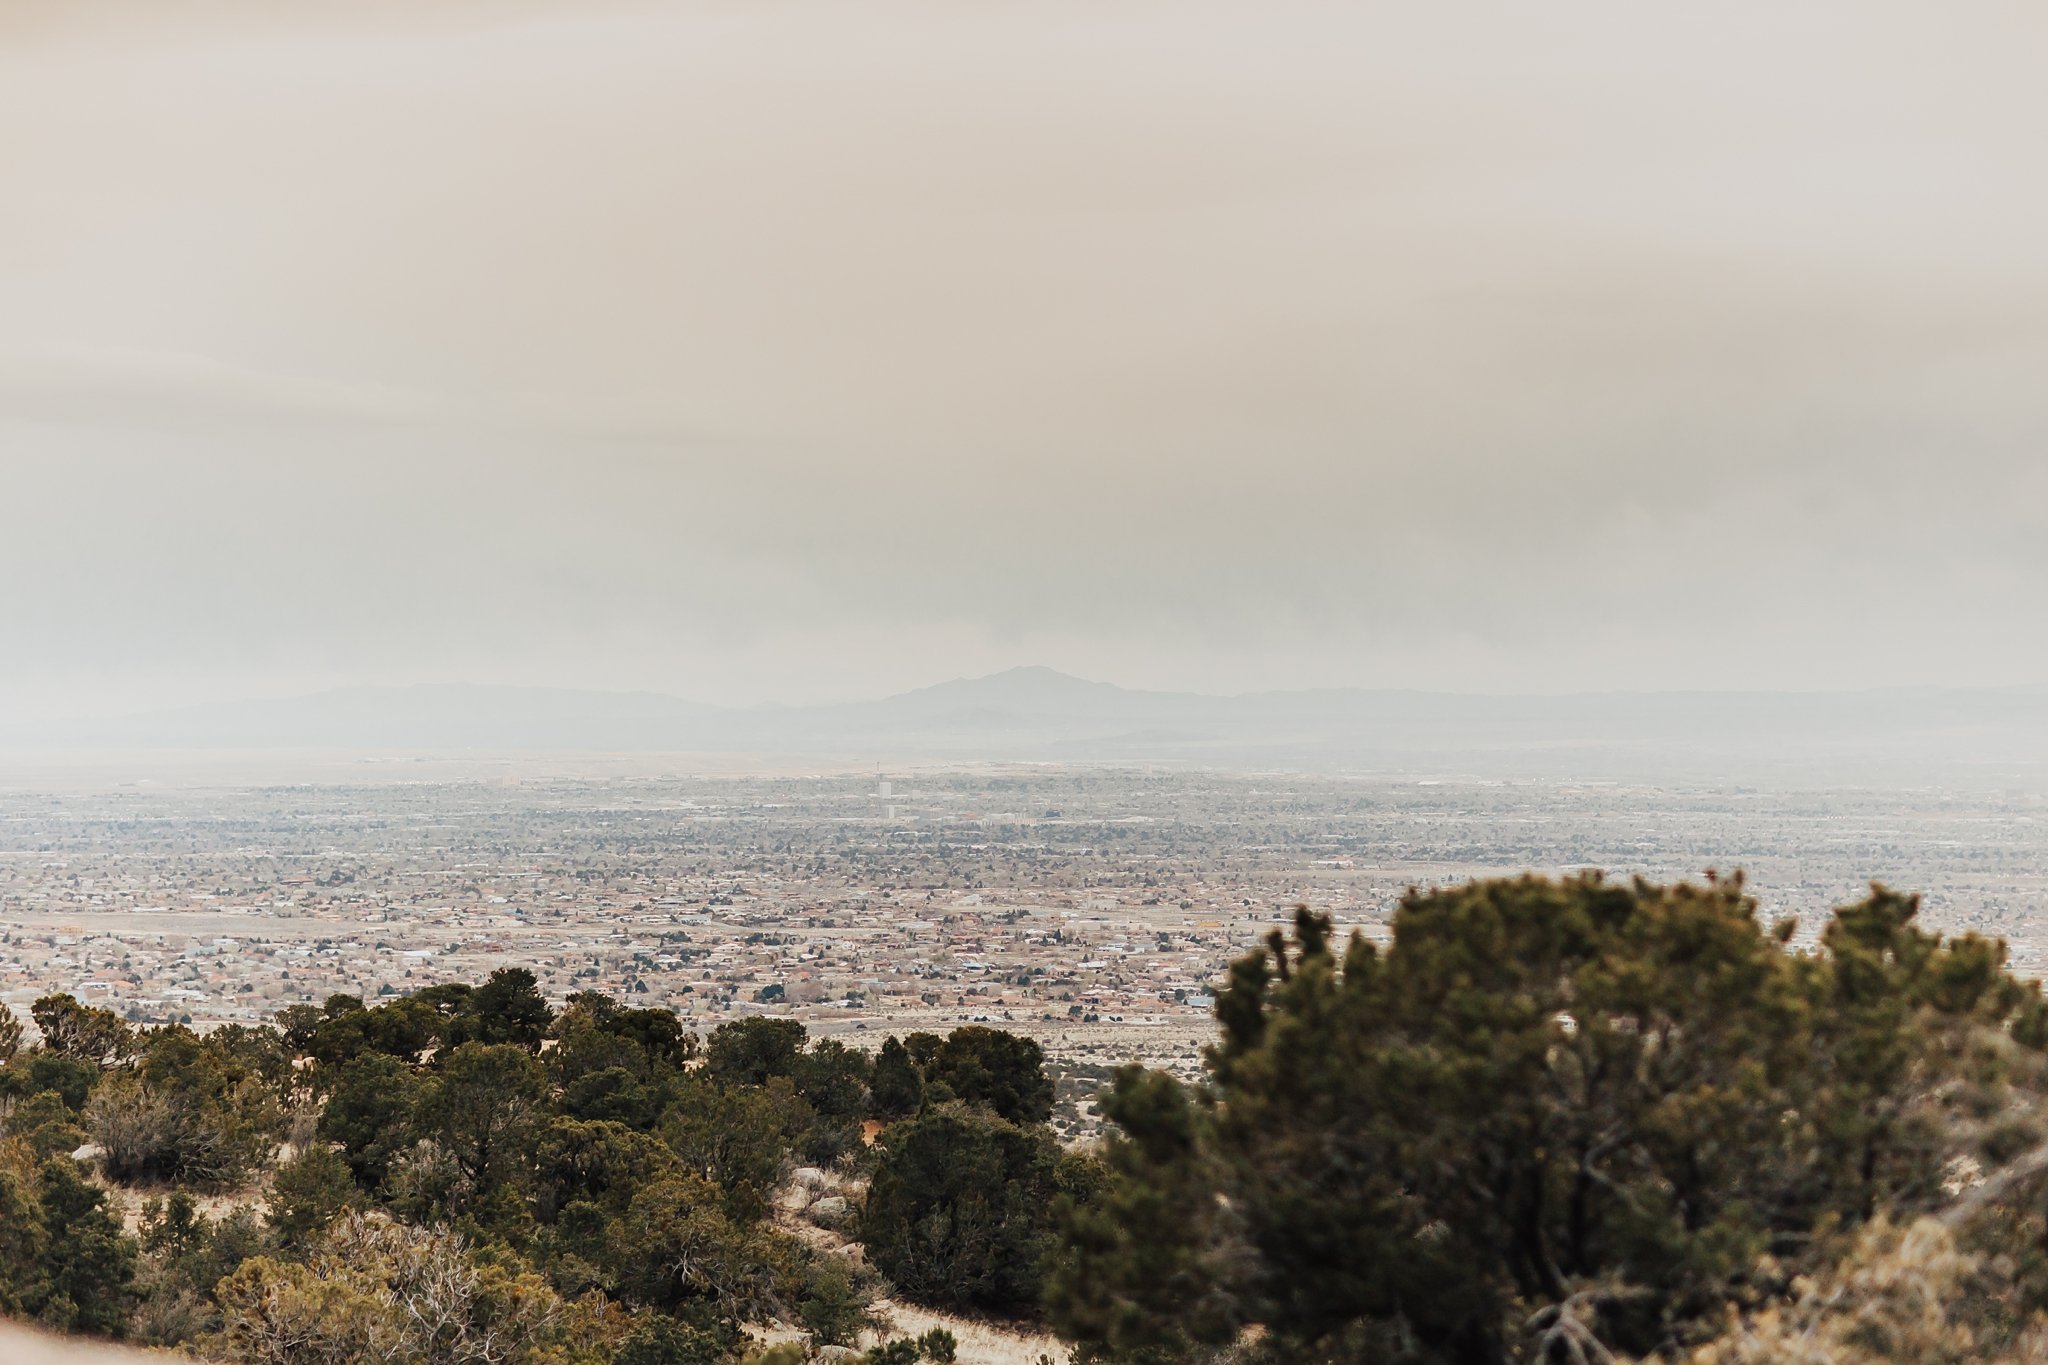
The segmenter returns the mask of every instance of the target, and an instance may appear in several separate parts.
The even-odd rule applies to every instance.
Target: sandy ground
[[[887,1325],[884,1331],[865,1333],[857,1344],[862,1350],[898,1337],[921,1335],[935,1327],[943,1327],[956,1337],[958,1365],[1065,1365],[1070,1355],[1069,1348],[1051,1335],[935,1311],[885,1298],[872,1305],[878,1318]],[[864,1261],[861,1247],[841,1232],[829,1230],[810,1221],[803,1211],[810,1198],[836,1194],[859,1200],[864,1195],[864,1184],[824,1172],[816,1182],[805,1181],[803,1171],[779,1192],[774,1211],[775,1225],[816,1251]],[[750,1333],[764,1343],[804,1339],[801,1331],[791,1323],[750,1329]]]
[[[14,1326],[0,1324],[0,1360],[9,1365],[140,1365],[144,1362],[162,1362],[170,1358],[165,1355],[70,1339],[60,1339],[36,1333]]]
[[[957,1340],[959,1365],[1036,1365],[1042,1358],[1061,1365],[1069,1359],[1069,1348],[1052,1335],[1028,1333],[907,1305],[885,1302],[876,1308],[893,1323],[892,1336],[918,1336],[934,1327],[945,1327]]]

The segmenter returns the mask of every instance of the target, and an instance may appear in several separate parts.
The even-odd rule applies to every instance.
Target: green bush
[[[1064,1154],[1047,1130],[1017,1126],[980,1109],[953,1103],[897,1125],[884,1134],[858,1231],[870,1260],[905,1298],[939,1307],[1014,1312],[1034,1308],[1040,1297],[1040,1263],[1051,1242],[1053,1203],[1082,1161]]]
[[[1407,897],[1386,953],[1355,936],[1339,955],[1326,920],[1302,911],[1293,937],[1236,963],[1216,1008],[1223,1029],[1201,1088],[1129,1068],[1108,1098],[1107,1190],[1068,1207],[1048,1300],[1054,1323],[1094,1354],[1170,1359],[1230,1345],[1253,1322],[1278,1357],[1351,1354],[1429,1362],[1552,1358],[1569,1327],[1584,1357],[1650,1353],[1717,1331],[1727,1306],[1831,1256],[1837,1232],[1883,1213],[1903,1219],[1951,1199],[1953,1162],[1992,1160],[1978,1112],[2038,1106],[2044,1094],[2042,997],[2005,974],[2002,945],[1969,936],[1945,943],[1913,926],[1916,902],[1883,890],[1837,913],[1814,954],[1788,951],[1789,925],[1766,931],[1737,882],[1661,887],[1586,877],[1481,882]]]

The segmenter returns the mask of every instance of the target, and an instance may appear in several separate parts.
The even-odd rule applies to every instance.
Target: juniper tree
[[[1881,889],[1836,914],[1813,952],[1790,950],[1791,924],[1765,928],[1737,880],[1665,887],[1587,877],[1486,881],[1405,898],[1386,953],[1356,935],[1340,949],[1327,919],[1302,911],[1293,934],[1234,964],[1216,1009],[1222,1029],[1199,1088],[1127,1069],[1108,1096],[1110,1188],[1092,1205],[1070,1208],[1047,1300],[1055,1321],[1091,1353],[1125,1359],[1182,1359],[1232,1344],[1254,1322],[1273,1357],[1471,1362],[1545,1358],[1570,1338],[1588,1353],[1660,1351],[1710,1333],[1732,1297],[1773,1292],[1832,1253],[1834,1230],[1941,1206],[1959,1156],[1996,1169],[1998,1122],[2040,1111],[2044,1009],[2038,992],[2006,974],[2002,944],[1970,936],[1946,942],[1915,927],[1916,901]]]
[[[937,1048],[925,1071],[926,1080],[943,1085],[959,1100],[986,1106],[1010,1122],[1025,1124],[1045,1123],[1053,1110],[1054,1086],[1044,1071],[1042,1050],[1034,1040],[1008,1031],[969,1024],[953,1030]]]
[[[904,1118],[916,1112],[923,1099],[923,1080],[906,1047],[898,1038],[891,1036],[884,1041],[874,1064],[870,1082],[870,1109],[874,1117],[885,1120]]]

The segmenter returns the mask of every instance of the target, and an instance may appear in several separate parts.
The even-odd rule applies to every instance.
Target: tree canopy
[[[1790,950],[1795,925],[1764,926],[1737,879],[1667,887],[1586,877],[1481,882],[1407,897],[1384,953],[1361,936],[1333,945],[1330,921],[1303,910],[1293,931],[1235,964],[1216,1007],[1222,1032],[1198,1087],[1128,1068],[1106,1102],[1119,1133],[1105,1149],[1110,1185],[1094,1203],[1070,1206],[1047,1300],[1055,1322],[1091,1352],[1112,1358],[1182,1359],[1236,1344],[1253,1324],[1275,1357],[1490,1362],[1672,1351],[1712,1336],[1731,1307],[1779,1291],[1838,1252],[1847,1228],[1941,1210],[1954,1197],[1958,1169],[1992,1170],[2039,1141],[2047,1017],[2039,992],[2005,972],[2003,945],[1971,936],[1945,942],[1915,926],[1916,901],[1882,889],[1837,913],[1813,951]]]

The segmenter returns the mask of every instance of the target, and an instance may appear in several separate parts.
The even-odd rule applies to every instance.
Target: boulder
[[[818,1199],[809,1206],[806,1215],[811,1222],[823,1228],[838,1230],[845,1228],[852,1221],[853,1207],[849,1200],[841,1196],[833,1195]]]

